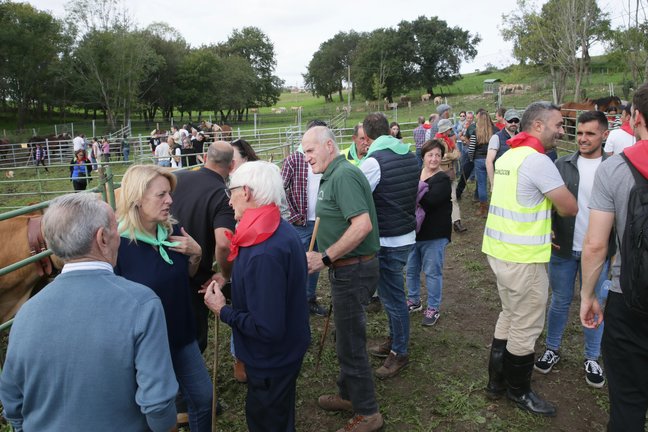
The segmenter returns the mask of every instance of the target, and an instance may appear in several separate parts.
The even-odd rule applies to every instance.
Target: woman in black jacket
[[[427,191],[420,199],[418,203],[425,212],[425,217],[416,236],[416,243],[409,256],[406,271],[406,279],[408,291],[408,307],[411,313],[422,309],[420,297],[420,274],[422,270],[425,274],[428,294],[427,301],[427,307],[424,313],[422,325],[431,326],[435,324],[439,318],[442,293],[442,273],[446,247],[451,239],[452,224],[451,181],[447,174],[442,170],[440,165],[445,153],[445,147],[443,142],[437,139],[433,139],[426,142],[421,149],[423,164],[419,185],[419,189],[427,187]]]

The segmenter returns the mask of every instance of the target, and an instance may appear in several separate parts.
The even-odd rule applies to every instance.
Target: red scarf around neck
[[[454,150],[455,146],[453,140],[444,133],[436,133],[435,138],[438,139],[442,139],[446,143],[447,149],[448,152],[452,152]]]
[[[631,126],[629,121],[625,121],[627,122],[623,122],[620,128],[621,129],[629,134],[634,137],[634,131]]]
[[[249,247],[260,243],[272,236],[278,227],[280,222],[280,212],[278,207],[274,203],[256,208],[247,209],[244,213],[242,218],[237,226],[234,234],[226,232],[227,238],[231,241],[230,248],[230,253],[227,258],[228,261],[232,261],[237,257],[240,247]]]
[[[522,132],[507,140],[507,144],[512,148],[515,148],[525,146],[531,147],[540,153],[545,154],[546,152],[540,140],[533,136],[525,132]]]

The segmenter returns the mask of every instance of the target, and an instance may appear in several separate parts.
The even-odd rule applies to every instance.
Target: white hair
[[[285,193],[283,188],[283,184],[279,168],[275,165],[269,162],[263,161],[250,161],[242,164],[232,175],[230,179],[230,188],[248,186],[254,199],[259,206],[274,204],[281,207],[282,197]]]

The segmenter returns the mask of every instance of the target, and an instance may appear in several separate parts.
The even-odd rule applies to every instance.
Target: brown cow
[[[32,294],[34,288],[41,289],[47,281],[47,275],[43,273],[42,268],[39,263],[33,263],[0,277],[0,321],[4,323],[15,315],[19,308]],[[0,244],[0,268],[3,268],[27,258],[32,255],[28,239],[28,225],[29,219],[39,216],[34,214],[18,216],[7,220],[0,221],[0,236],[3,240]],[[53,258],[55,267],[60,268],[62,264],[59,259]],[[40,227],[36,230],[40,232]]]

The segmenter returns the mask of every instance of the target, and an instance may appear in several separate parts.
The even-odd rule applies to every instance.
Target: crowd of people
[[[644,256],[641,242],[628,241],[626,221],[648,213],[634,185],[648,175],[648,84],[636,90],[631,106],[622,107],[619,128],[609,133],[609,117],[598,111],[582,112],[577,121],[577,151],[552,161],[551,154],[564,131],[560,108],[548,102],[533,102],[523,111],[499,109],[494,123],[486,110],[462,112],[453,123],[450,104],[441,104],[430,118],[420,117],[413,134],[415,152],[404,142],[400,125],[375,112],[354,127],[351,146],[341,151],[334,133],[322,121],[310,121],[299,148],[286,158],[281,168],[260,159],[246,140],[212,142],[207,146],[202,132],[176,128],[162,138],[155,130],[150,141],[157,164],[130,166],[124,176],[115,212],[93,194],[68,194],[53,200],[42,224],[50,248],[65,262],[60,276],[19,311],[12,329],[6,361],[0,380],[0,396],[7,420],[18,430],[62,430],[74,416],[76,430],[140,430],[169,431],[177,424],[176,412],[186,411],[191,431],[211,431],[214,404],[212,382],[201,353],[207,348],[209,312],[231,328],[236,381],[247,382],[245,414],[249,431],[295,431],[296,385],[311,340],[309,317],[333,314],[338,371],[337,392],[320,396],[317,403],[324,410],[345,412],[351,417],[338,431],[374,432],[384,426],[373,379],[393,379],[410,363],[410,327],[412,314],[422,311],[421,325],[434,327],[441,318],[445,251],[453,234],[477,228],[463,225],[458,202],[473,171],[476,181],[477,215],[485,218],[482,249],[494,274],[501,303],[488,360],[487,398],[507,397],[518,407],[536,415],[555,416],[558,408],[531,389],[532,372],[549,373],[558,362],[576,278],[580,272],[585,382],[596,389],[608,385],[610,405],[609,431],[643,431],[648,403],[648,331],[645,276],[635,270]],[[366,314],[370,305],[379,302],[389,322],[383,342],[367,348]],[[98,153],[76,148],[70,171],[75,190],[83,190]],[[331,310],[320,305],[316,293],[319,274],[326,270],[330,286]],[[534,346],[546,325],[545,350],[537,357]],[[370,368],[369,354],[385,360],[375,371]],[[172,171],[164,167],[192,167],[197,169]],[[420,293],[423,272],[427,296]],[[110,160],[103,148],[100,161]]]

